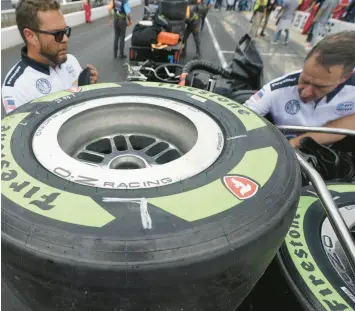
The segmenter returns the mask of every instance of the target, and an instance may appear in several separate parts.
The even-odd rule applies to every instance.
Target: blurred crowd
[[[281,38],[282,32],[285,33],[283,44],[288,44],[290,32],[297,11],[301,11],[309,13],[305,20],[301,21],[302,25],[302,33],[307,35],[305,47],[308,51],[323,37],[329,32],[332,26],[331,19],[335,19],[351,23],[355,23],[355,0],[226,0],[226,11],[252,11],[252,16],[250,20],[251,25],[249,35],[254,39],[265,36],[264,32],[272,15],[274,22],[276,19],[276,30],[271,43],[277,45]],[[216,0],[214,8],[217,10],[221,9],[223,0]]]
[[[331,18],[341,20],[347,22],[355,23],[355,0],[340,0],[335,8],[332,13]],[[322,3],[323,4],[325,0],[304,0],[300,6],[299,9],[300,11],[304,11],[312,13],[322,7]]]
[[[330,18],[341,20],[346,22],[355,23],[355,0],[335,0],[336,6],[331,14]],[[255,11],[259,5],[263,1],[255,0],[226,0],[226,11]],[[318,10],[326,0],[294,0],[298,3],[297,10],[303,11],[311,13]],[[284,0],[266,1],[268,7],[272,6],[274,10],[277,6],[283,6]],[[215,0],[215,9],[221,9],[223,0]]]

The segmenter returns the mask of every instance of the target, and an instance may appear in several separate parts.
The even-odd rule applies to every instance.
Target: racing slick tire
[[[284,243],[281,247],[277,257],[278,262],[290,288],[298,299],[304,310],[321,311],[346,310],[355,310],[355,275],[334,231],[312,186],[306,186],[303,190],[295,218],[290,228]],[[355,184],[333,183],[327,185],[345,221],[353,233],[355,225]]]
[[[261,277],[280,247],[295,214],[300,194],[301,175],[294,151],[281,133],[269,123],[239,104],[221,96],[197,89],[162,83],[137,82],[96,84],[67,90],[46,96],[20,107],[2,119],[2,250],[3,278],[19,295],[22,301],[33,310],[98,311],[113,310],[134,311],[159,310],[234,311]]]

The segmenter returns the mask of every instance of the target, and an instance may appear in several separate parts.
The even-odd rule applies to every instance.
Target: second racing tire
[[[169,20],[172,21],[176,21],[185,20],[186,16],[186,12],[188,5],[188,1],[184,0],[161,0],[160,3],[159,8],[160,12],[159,13]]]
[[[285,277],[296,296],[305,310],[310,311],[346,311],[355,310],[355,275],[334,231],[325,213],[322,205],[313,188],[309,186],[303,189],[296,215],[287,235],[285,242],[280,249],[277,258]],[[355,184],[329,184],[328,187],[346,223],[351,231],[355,233]]]
[[[238,103],[218,95],[196,89],[169,84],[149,83],[109,83],[86,86],[52,94],[20,107],[2,119],[2,274],[5,281],[32,310],[85,311],[159,311],[195,310],[200,311],[234,311],[261,277],[282,243],[296,211],[300,193],[301,175],[295,153],[281,133],[269,123]]]
[[[231,98],[236,101],[243,104],[252,96],[258,92],[258,90],[238,90],[240,91],[236,91],[231,94]]]

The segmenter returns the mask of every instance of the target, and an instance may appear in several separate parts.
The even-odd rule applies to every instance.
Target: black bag
[[[169,27],[169,22],[164,16],[160,15],[155,15],[154,19],[153,20],[154,26],[159,27],[166,29]]]
[[[248,34],[245,34],[241,39],[238,44],[235,51],[232,62],[228,68],[237,78],[234,79],[232,86],[232,91],[241,90],[241,89],[258,90],[263,86],[263,61],[256,47],[254,42]]]
[[[132,40],[132,46],[151,46],[151,44],[156,44],[157,42],[157,38],[158,34],[161,30],[161,28],[154,25],[150,26],[142,25],[138,23],[135,26],[132,33],[132,37],[131,42]]]
[[[78,86],[83,86],[92,84],[91,83],[91,74],[90,69],[91,68],[87,67],[79,74],[78,81]]]
[[[325,146],[319,144],[314,140],[310,137],[303,137],[300,142],[300,149],[301,154],[305,157],[319,173],[325,181],[344,182],[349,182],[353,180],[355,175],[355,171],[354,164],[352,157],[350,153],[337,151],[331,149]],[[309,161],[310,157],[313,161]]]
[[[179,34],[180,38],[182,38],[185,31],[185,20],[180,20],[182,21],[169,21],[169,24],[167,28],[166,29],[167,32],[171,32],[174,33]]]

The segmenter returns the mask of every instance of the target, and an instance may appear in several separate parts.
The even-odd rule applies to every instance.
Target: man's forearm
[[[320,144],[326,145],[335,143],[345,138],[345,135],[331,134],[308,132],[290,140],[291,145],[296,148],[300,147],[300,142],[302,138],[307,137],[311,137]],[[336,128],[340,128],[352,130],[355,130],[355,114],[350,115],[327,123],[323,127]]]

